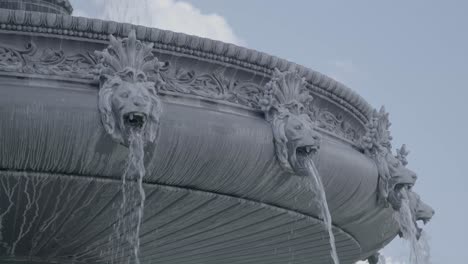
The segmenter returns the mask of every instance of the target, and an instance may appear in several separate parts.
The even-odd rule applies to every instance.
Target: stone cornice
[[[373,109],[362,97],[346,86],[320,73],[289,61],[257,51],[218,41],[155,28],[151,28],[123,23],[63,15],[15,10],[0,9],[0,30],[20,32],[32,32],[45,34],[75,37],[102,42],[107,42],[111,34],[120,37],[126,37],[132,28],[136,30],[137,38],[143,41],[154,43],[156,49],[169,51],[221,62],[257,72],[266,76],[271,76],[273,69],[296,71],[305,78],[307,85],[313,92],[323,95],[344,107],[357,117],[361,122],[366,123]]]

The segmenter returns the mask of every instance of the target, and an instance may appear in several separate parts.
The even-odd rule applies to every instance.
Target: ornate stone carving
[[[78,54],[70,56],[65,55],[63,51],[59,50],[55,50],[48,48],[39,52],[36,46],[33,42],[29,42],[24,49],[20,49],[0,44],[0,71],[25,73],[29,74],[52,75],[73,78],[81,78],[92,79],[94,76],[94,67],[96,63],[96,58],[90,54]]]
[[[305,110],[309,105],[313,99],[309,92],[306,88],[304,79],[299,76],[297,72],[280,72],[277,68],[272,77],[271,81],[267,83],[265,93],[261,101],[262,108],[265,114],[265,118],[272,126],[276,155],[280,163],[285,170],[300,176],[308,176],[307,161],[320,149],[320,136],[314,129],[315,124],[312,121]]]
[[[397,151],[396,159],[397,158],[405,167],[408,163],[408,162],[406,158],[409,153],[410,152],[406,149],[406,145],[404,144],[403,144],[400,149],[395,150]]]
[[[418,194],[412,190],[408,190],[404,198],[408,200],[412,220],[416,233],[416,238],[419,240],[423,229],[419,227],[417,221],[422,221],[424,225],[428,223],[432,218],[435,213],[432,207],[423,202]],[[401,238],[404,234],[411,233],[407,230],[400,230],[399,235]],[[400,228],[404,228],[409,229],[413,227],[408,226],[400,225]]]
[[[261,110],[262,106],[260,102],[264,88],[254,82],[244,82],[227,76],[224,71],[225,68],[220,68],[209,73],[201,73],[183,68],[168,67],[169,63],[159,62],[157,71],[145,71],[146,79],[157,84],[158,91],[179,93],[199,96],[204,98],[225,101],[255,109]],[[34,42],[30,42],[24,49],[16,48],[0,44],[0,71],[16,73],[57,76],[66,78],[83,79],[90,81],[97,80],[96,76],[102,76],[102,64],[95,54],[83,53],[69,55],[62,50],[52,49],[38,49]],[[359,144],[359,133],[341,116],[320,108],[315,105],[304,105],[305,111],[319,128],[326,130],[338,136],[349,140],[355,144]],[[155,50],[147,50],[149,56],[154,56]],[[303,91],[309,93],[310,89],[303,86]],[[112,37],[111,42],[116,39]]]
[[[350,123],[345,120],[342,116],[334,114],[330,112],[320,108],[316,106],[311,105],[309,109],[309,115],[313,121],[317,124],[317,127],[333,133],[344,138],[349,140],[354,143],[358,143],[359,139],[359,135],[357,131],[353,129]]]
[[[388,114],[383,107],[378,112],[375,110],[369,120],[365,136],[363,136],[361,144],[366,154],[374,160],[377,166],[379,177],[378,187],[379,193],[379,197],[384,201],[389,203],[395,211],[400,209],[402,197],[400,191],[403,187],[412,187],[417,179],[416,174],[412,171],[405,167],[407,151],[404,145],[399,149],[396,157],[391,154],[391,142],[392,138],[389,131],[390,123],[388,118]]]
[[[410,203],[410,207],[412,211],[415,218],[415,221],[423,221],[424,224],[428,223],[431,219],[435,212],[434,211],[431,207],[422,201],[420,197],[417,193],[413,191],[409,191],[408,194],[408,198]]]
[[[105,21],[81,17],[61,16],[45,13],[0,9],[0,30],[24,31],[27,35],[31,32],[46,34],[50,34],[80,38],[90,41],[97,40],[97,41],[108,40],[110,34],[117,36],[127,36],[130,30],[135,29],[139,40],[154,43],[156,49],[164,50],[224,63],[251,70],[261,75],[266,76],[273,74],[275,67],[280,70],[295,69],[306,79],[309,89],[338,103],[345,109],[357,117],[361,122],[365,123],[373,108],[359,95],[344,85],[318,72],[277,57],[242,47],[209,39],[154,28],[150,28],[111,21]]]
[[[417,238],[418,240],[421,234],[422,230],[423,229],[418,226],[417,221],[421,221],[425,224],[427,224],[432,218],[435,212],[434,211],[431,207],[422,201],[420,197],[416,192],[412,191],[408,191],[409,206],[412,214],[414,224],[416,228],[417,232]]]
[[[260,109],[259,103],[259,96],[261,93],[261,87],[255,83],[249,82],[240,82],[234,79],[226,77],[223,69],[219,69],[210,74],[198,74],[194,71],[188,71],[180,68],[173,71],[170,70],[161,74],[162,77],[166,84],[161,90],[195,95],[207,98],[226,101],[238,104],[257,109]]]
[[[112,36],[110,38],[110,45],[102,52],[97,51],[96,54],[99,59],[98,65],[100,81],[99,102],[99,109],[101,113],[102,122],[106,130],[114,139],[123,144],[128,144],[129,129],[138,129],[142,130],[143,140],[153,142],[157,137],[159,129],[159,117],[162,111],[160,100],[157,93],[160,88],[164,83],[160,76],[160,69],[167,65],[159,61],[153,54],[151,44],[146,45],[136,39],[135,31],[131,31],[127,39],[118,40]]]

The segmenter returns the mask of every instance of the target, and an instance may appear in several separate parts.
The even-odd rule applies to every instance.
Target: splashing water
[[[332,229],[332,221],[331,216],[329,210],[325,192],[321,179],[313,161],[309,160],[307,164],[310,174],[308,181],[310,190],[317,196],[320,208],[322,218],[329,235],[329,239],[331,247],[331,251],[330,253],[333,260],[334,264],[339,264],[339,259],[337,253],[334,235]]]
[[[402,203],[400,210],[394,214],[394,216],[399,225],[402,235],[403,239],[407,240],[409,244],[410,248],[409,263],[416,264],[430,264],[430,249],[427,236],[423,231],[418,241],[418,229],[415,222],[414,223],[412,212],[410,206],[407,189],[403,188],[401,191],[403,196]]]
[[[140,228],[143,216],[145,197],[145,192],[143,186],[143,178],[145,174],[144,159],[144,145],[142,136],[139,130],[130,129],[129,143],[129,154],[127,167],[122,177],[121,191],[122,195],[122,200],[118,212],[118,220],[114,227],[114,233],[111,239],[112,244],[111,249],[111,263],[120,263],[119,259],[123,259],[128,258],[128,260],[123,262],[130,262],[133,257],[136,264],[140,264],[139,257],[140,239],[139,241]],[[129,247],[132,252],[126,252]]]
[[[386,264],[387,263],[386,258],[382,255],[380,255],[378,259],[378,264]]]

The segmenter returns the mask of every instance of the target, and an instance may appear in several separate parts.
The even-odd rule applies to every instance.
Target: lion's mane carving
[[[276,155],[282,167],[287,171],[295,174],[299,176],[304,176],[308,175],[307,162],[320,148],[320,136],[314,129],[314,124],[308,115],[305,110],[313,98],[307,90],[304,79],[299,76],[296,72],[281,72],[277,69],[275,69],[272,79],[266,86],[266,90],[261,102],[266,119],[272,126]]]
[[[146,45],[137,40],[135,31],[131,31],[128,38],[119,40],[110,35],[110,45],[103,52],[95,52],[99,59],[98,69],[99,69],[100,88],[99,95],[99,108],[101,115],[102,122],[106,131],[117,141],[126,145],[128,144],[128,134],[130,129],[137,129],[141,131],[144,140],[148,142],[155,141],[158,135],[159,127],[159,117],[162,111],[161,103],[157,93],[159,89],[164,83],[160,75],[160,70],[168,65],[159,61],[152,53],[152,44]]]
[[[379,182],[382,194],[387,195],[387,200],[390,204],[394,210],[399,210],[401,206],[401,202],[402,196],[400,192],[402,188],[411,188],[415,183],[417,179],[416,173],[406,167],[402,161],[395,157],[390,153],[386,153],[381,165],[379,168]]]

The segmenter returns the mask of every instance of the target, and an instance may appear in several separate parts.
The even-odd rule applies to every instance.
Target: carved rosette
[[[128,144],[128,134],[130,129],[136,129],[141,130],[143,136],[143,140],[147,142],[153,142],[157,138],[159,129],[159,118],[162,111],[161,103],[158,94],[159,89],[165,84],[160,75],[160,70],[167,67],[166,63],[160,62],[153,54],[153,44],[145,44],[136,39],[135,31],[131,31],[128,38],[118,40],[110,35],[110,45],[104,50],[95,52],[99,60],[96,66],[98,70],[100,83],[99,100],[99,108],[101,115],[101,119],[105,129],[117,142],[124,144]]]
[[[305,85],[305,80],[295,72],[290,71],[284,72],[275,69],[271,81],[266,84],[264,94],[260,101],[266,119],[272,126],[276,155],[282,167],[289,172],[299,176],[307,176],[309,172],[307,164],[311,158],[320,148],[320,135],[314,130],[315,125],[310,118],[306,110],[313,99]]]

